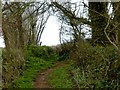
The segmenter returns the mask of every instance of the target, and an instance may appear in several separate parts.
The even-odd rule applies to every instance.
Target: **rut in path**
[[[57,63],[51,68],[44,71],[39,74],[35,80],[34,84],[34,88],[52,88],[52,87],[48,82],[48,77],[52,72],[53,71],[56,69],[57,69],[64,66],[68,64],[68,62],[63,62],[65,63],[62,62],[58,62],[60,63]]]

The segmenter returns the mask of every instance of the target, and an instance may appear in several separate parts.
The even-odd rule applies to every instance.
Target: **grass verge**
[[[49,76],[49,82],[53,87],[54,88],[72,88],[73,87],[73,83],[72,79],[70,75],[70,71],[69,73],[71,65],[69,64],[66,65],[53,71]]]
[[[17,81],[16,86],[20,88],[33,88],[33,83],[37,74],[42,71],[42,70],[47,69],[51,67],[52,67],[53,63],[52,61],[46,61],[42,59],[37,58],[39,59],[34,60],[34,63],[33,61],[31,62],[27,65],[28,67],[23,73],[20,77],[21,78],[17,79]]]

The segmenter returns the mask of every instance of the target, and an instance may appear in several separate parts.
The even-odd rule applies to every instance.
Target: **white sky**
[[[59,44],[59,28],[60,24],[55,16],[50,16],[50,17],[47,22],[45,30],[43,31],[42,38],[41,36],[42,45],[49,45],[47,46],[55,45]]]
[[[5,47],[3,38],[1,36],[0,39],[0,47]]]

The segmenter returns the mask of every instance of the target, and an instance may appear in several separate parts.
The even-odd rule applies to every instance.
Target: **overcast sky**
[[[59,44],[59,29],[60,23],[58,21],[57,17],[53,16],[50,16],[50,17],[47,22],[45,29],[43,32],[41,39],[42,43],[42,45],[45,45],[50,46]],[[4,46],[4,41],[2,37],[0,37],[0,47],[4,47],[5,45]]]
[[[43,45],[45,45],[50,46],[59,44],[59,30],[60,26],[59,28],[60,24],[58,21],[57,17],[53,16],[51,16],[48,20],[48,22],[47,22],[45,30],[44,30],[41,38],[42,44]],[[4,46],[4,41],[2,37],[0,37],[0,47],[4,47],[5,45]],[[71,0],[74,2],[79,1],[77,0]]]
[[[51,45],[56,45],[60,43],[59,40],[59,29],[60,23],[58,21],[57,17],[53,16],[51,16],[48,20],[46,26],[45,30],[44,30],[41,38],[42,44],[42,45],[53,46]],[[2,37],[0,37],[0,47],[4,47],[5,45],[4,46],[4,41]]]
[[[4,43],[3,39],[4,38],[0,37],[0,47],[4,47],[5,46]]]
[[[51,16],[48,20],[48,22],[47,22],[45,30],[44,30],[41,38],[42,44],[43,45],[45,45],[50,46],[59,44],[59,28],[60,24],[55,16]],[[0,37],[0,47],[4,47],[5,45],[4,46],[4,41],[2,37]]]
[[[49,45],[47,46],[55,45],[59,44],[59,33],[60,23],[58,21],[57,17],[53,16],[51,16],[48,20],[46,26],[45,30],[44,30],[41,38],[42,44],[43,45]]]

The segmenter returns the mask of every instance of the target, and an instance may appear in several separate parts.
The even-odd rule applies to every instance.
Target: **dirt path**
[[[56,63],[53,67],[42,72],[38,75],[34,83],[34,87],[37,88],[52,88],[52,87],[48,82],[48,77],[52,72],[53,71],[58,68],[62,67],[68,64],[68,62],[60,62]]]

